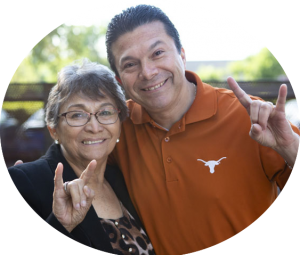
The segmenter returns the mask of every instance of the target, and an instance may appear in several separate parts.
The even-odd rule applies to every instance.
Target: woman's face
[[[119,118],[117,120],[114,124],[105,125],[99,123],[94,115],[92,115],[89,122],[86,125],[78,127],[72,127],[68,125],[65,117],[60,117],[56,129],[49,129],[52,137],[57,140],[58,139],[62,149],[63,154],[67,161],[81,167],[85,168],[90,161],[94,159],[98,162],[106,162],[108,156],[112,151],[120,135],[121,125]],[[100,98],[97,102],[81,95],[74,95],[65,103],[61,107],[59,113],[60,114],[71,111],[84,111],[90,113],[97,113],[104,105],[111,105],[116,108],[115,102],[109,98]]]

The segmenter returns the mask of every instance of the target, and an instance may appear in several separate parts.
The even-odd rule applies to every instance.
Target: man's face
[[[112,50],[115,60],[115,64],[124,88],[128,96],[136,102],[145,107],[148,112],[158,112],[171,110],[179,101],[180,94],[185,81],[185,54],[182,48],[180,55],[176,48],[174,41],[165,31],[163,23],[156,21],[138,27],[134,30],[119,37],[117,41],[112,46]]]

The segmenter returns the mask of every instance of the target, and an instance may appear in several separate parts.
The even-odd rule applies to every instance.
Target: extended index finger
[[[55,171],[55,176],[54,180],[55,188],[59,189],[63,189],[63,175],[62,177],[63,171],[63,165],[62,163],[58,163],[57,167]]]
[[[250,110],[250,106],[252,102],[252,99],[246,93],[238,84],[232,77],[228,77],[227,80],[227,82],[230,88],[234,93],[240,102],[248,111],[248,114]]]
[[[85,184],[88,183],[91,178],[94,174],[94,170],[95,170],[97,164],[96,160],[92,160],[87,167],[83,172],[79,178],[83,180]]]

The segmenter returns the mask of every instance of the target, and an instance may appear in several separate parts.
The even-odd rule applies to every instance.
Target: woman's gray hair
[[[65,67],[58,73],[58,78],[57,83],[50,91],[46,108],[46,114],[45,118],[47,125],[54,129],[57,126],[60,107],[72,96],[78,94],[84,95],[92,100],[99,100],[99,98],[104,98],[108,97],[113,100],[120,111],[119,116],[120,120],[124,121],[128,114],[128,110],[126,105],[124,93],[116,80],[113,72],[109,70],[106,66],[94,62],[90,62],[88,59],[83,59],[82,64],[75,63]]]

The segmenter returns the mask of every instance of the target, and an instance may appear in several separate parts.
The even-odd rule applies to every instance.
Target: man
[[[276,107],[255,97],[250,97],[244,93],[232,78],[227,79],[232,91],[215,88],[203,83],[197,75],[185,70],[186,59],[177,30],[165,14],[156,7],[142,5],[126,10],[112,19],[107,31],[106,42],[109,62],[127,96],[131,98],[128,102],[130,117],[124,122],[119,143],[110,158],[110,163],[118,165],[122,170],[132,200],[153,244],[157,254],[183,254],[203,249],[223,241],[241,231],[254,221],[270,206],[277,196],[277,185],[282,189],[287,181],[296,158],[299,142],[298,130],[290,125],[285,118],[284,107],[287,90],[286,86],[281,86]]]

